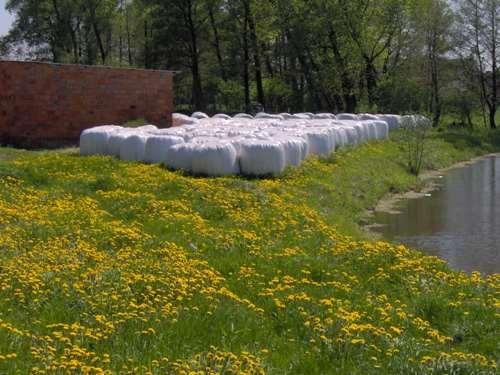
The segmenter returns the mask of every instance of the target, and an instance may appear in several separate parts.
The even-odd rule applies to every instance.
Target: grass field
[[[167,373],[280,374],[495,374],[499,353],[499,274],[486,277],[451,271],[443,261],[400,246],[364,240],[357,222],[384,194],[418,188],[421,183],[405,171],[403,151],[397,139],[341,151],[326,159],[311,158],[303,166],[275,179],[195,178],[158,167],[125,162],[103,157],[80,158],[75,152],[34,152],[0,149],[0,373],[100,373],[163,374]],[[438,168],[500,148],[499,135],[443,133],[433,135],[425,167]]]

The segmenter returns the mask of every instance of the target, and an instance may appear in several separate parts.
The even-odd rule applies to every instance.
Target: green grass
[[[140,119],[135,119],[127,121],[125,124],[122,125],[125,127],[134,128],[149,124],[147,120],[142,118],[138,118]]]
[[[196,178],[156,166],[127,163],[104,157],[80,158],[74,150],[31,152],[0,148],[0,373],[74,372],[179,373],[209,369],[217,373],[236,373],[345,374],[487,374],[496,372],[493,365],[498,357],[498,320],[495,293],[499,286],[498,275],[487,278],[451,271],[442,261],[402,247],[365,241],[359,224],[364,212],[389,192],[400,192],[421,187],[422,183],[407,172],[398,133],[391,140],[342,150],[325,159],[311,158],[302,166],[274,179]],[[499,133],[433,132],[424,167],[435,169],[500,149]]]

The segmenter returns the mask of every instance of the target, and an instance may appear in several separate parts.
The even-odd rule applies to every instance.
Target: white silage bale
[[[173,113],[172,116],[173,127],[178,127],[186,125],[195,124],[197,120],[193,118],[183,114],[177,113]]]
[[[164,163],[166,159],[166,155],[168,148],[169,148],[176,144],[184,143],[184,139],[182,137],[170,136],[163,136],[157,135],[148,137],[146,144],[145,149],[144,161],[148,163]]]
[[[200,136],[192,138],[188,141],[189,143],[200,144],[217,142],[221,140],[221,139],[212,135],[213,136]]]
[[[239,174],[239,167],[236,149],[228,142],[211,142],[199,144],[193,149],[192,164],[192,172],[196,174],[212,176],[224,176],[228,175]]]
[[[368,138],[369,140],[373,140],[377,138],[377,132],[376,127],[373,121],[368,120],[362,121],[362,122],[368,130]]]
[[[139,132],[145,132],[143,133],[151,132],[159,130],[155,125],[142,125],[144,126],[137,127],[133,129]]]
[[[88,129],[85,130],[81,133],[79,145],[80,145],[80,154],[85,156],[96,155],[109,155],[108,147],[109,139],[112,134],[120,130],[122,127],[111,125],[106,126],[101,126]]]
[[[284,136],[279,136],[273,139],[282,144],[285,154],[285,161],[286,165],[299,166],[309,153],[308,144],[304,138],[288,136],[282,135]]]
[[[369,130],[366,124],[362,121],[350,121],[346,120],[348,121],[343,121],[341,122],[343,126],[353,126],[357,130],[359,137],[359,143],[361,143],[365,142],[369,140]]]
[[[351,143],[348,135],[347,129],[353,129],[350,127],[336,127],[335,129],[334,127],[336,134],[336,145],[337,147],[341,147],[354,143]]]
[[[336,115],[336,119],[340,120],[344,120],[357,121],[359,120],[358,116],[356,114],[342,113],[341,113]]]
[[[378,120],[378,116],[371,114],[359,114],[358,117],[361,120]]]
[[[212,117],[212,118],[217,119],[230,120],[231,118],[232,117],[226,114],[217,114]]]
[[[334,114],[328,113],[319,113],[314,115],[313,119],[319,120],[332,119],[332,120],[336,119],[336,116]]]
[[[122,142],[130,135],[135,133],[133,129],[125,128],[122,129],[111,134],[108,140],[108,147],[107,154],[119,158],[120,156],[120,150]]]
[[[336,136],[335,129],[332,128],[330,132],[324,129],[320,128],[308,128],[310,129],[305,129],[301,132],[307,140],[309,152],[311,154],[322,156],[327,156],[335,150],[335,138]]]
[[[200,145],[192,143],[180,143],[172,146],[168,148],[165,157],[164,165],[175,170],[182,170],[190,172],[192,171],[192,163],[195,149]]]
[[[237,114],[232,118],[237,119],[253,119],[254,117],[252,115],[244,113],[241,113]]]
[[[171,128],[159,129],[155,131],[149,132],[148,133],[152,135],[167,136],[182,136],[187,133],[185,127],[173,127]]]
[[[278,114],[283,117],[283,119],[287,121],[290,120],[294,120],[301,119],[300,116],[296,115],[297,114],[283,113]]]
[[[192,118],[197,119],[208,119],[209,117],[206,113],[200,112],[194,112],[191,116]]]
[[[282,144],[275,141],[253,140],[243,140],[238,144],[239,154],[239,161],[241,173],[247,175],[259,176],[266,175],[278,175],[282,173],[286,166],[285,152]]]
[[[360,138],[359,134],[357,130],[354,126],[346,126],[344,127],[340,127],[340,129],[344,129],[347,140],[347,144],[352,145],[356,145],[360,143]]]
[[[373,121],[374,124],[376,129],[376,139],[380,140],[387,139],[389,136],[389,126],[386,121],[376,120],[378,121]]]
[[[264,119],[279,120],[283,121],[284,119],[282,116],[273,114],[269,114],[261,112],[256,114],[255,119]]]
[[[120,145],[120,159],[126,161],[144,161],[145,151],[145,147],[149,136],[143,133],[133,133],[127,135],[123,140]]]
[[[376,116],[380,119],[380,120],[385,121],[388,123],[390,131],[391,130],[395,130],[399,128],[400,126],[401,120],[401,116],[388,114],[384,114]]]

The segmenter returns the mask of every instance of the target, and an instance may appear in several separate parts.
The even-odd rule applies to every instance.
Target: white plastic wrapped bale
[[[298,119],[303,120],[308,120],[313,119],[314,115],[315,114],[310,113],[306,112],[308,113],[298,113],[293,115]]]
[[[146,144],[149,136],[146,134],[138,133],[134,133],[129,135],[121,142],[120,149],[120,159],[126,161],[144,161]]]
[[[85,156],[94,155],[109,155],[108,144],[110,136],[117,131],[121,130],[121,127],[113,125],[106,125],[87,129],[82,132],[80,136],[80,154]]]
[[[173,127],[178,127],[190,124],[195,124],[197,120],[196,119],[183,114],[177,113],[173,113],[172,116]]]
[[[334,114],[328,113],[319,113],[314,115],[313,119],[321,120],[332,119],[336,119],[336,116]]]
[[[194,112],[191,116],[192,118],[197,119],[208,119],[209,117],[206,113],[200,112]]]
[[[212,118],[217,119],[229,120],[232,118],[229,115],[225,114],[217,114],[212,117]]]
[[[188,141],[190,143],[197,144],[212,143],[221,141],[221,138],[220,138],[213,136],[200,136],[192,138]]]
[[[239,174],[239,167],[236,150],[230,142],[209,142],[200,144],[192,149],[192,167],[191,171],[196,175],[221,176]]]
[[[146,144],[145,149],[144,161],[148,163],[155,163],[160,164],[166,162],[166,156],[168,148],[176,144],[184,143],[184,139],[182,137],[170,136],[163,136],[157,135],[148,137]]]
[[[348,134],[347,129],[349,129],[353,130],[353,128],[349,127],[334,127],[336,135],[336,147],[342,147],[351,144]]]
[[[357,121],[359,120],[358,116],[355,114],[341,113],[336,115],[336,119],[340,120],[344,120]]]
[[[367,120],[363,121],[360,122],[365,126],[368,131],[368,138],[369,140],[373,140],[377,138],[377,134],[376,127],[373,121]]]
[[[383,121],[386,121],[389,126],[389,130],[394,130],[399,128],[401,123],[401,116],[388,114],[384,114],[382,115],[378,115],[377,118]]]
[[[279,142],[268,140],[243,140],[238,143],[240,168],[242,174],[253,176],[272,175],[278,175],[282,173],[286,166],[285,152],[282,144]]]
[[[159,129],[154,125],[145,125],[135,128],[134,129],[139,132],[149,133],[150,132],[158,131]]]
[[[164,165],[172,169],[177,170],[182,170],[190,172],[192,171],[192,163],[194,154],[194,150],[200,145],[192,143],[180,143],[172,146],[168,148],[165,157]]]
[[[274,140],[282,144],[285,154],[285,161],[286,165],[299,166],[309,153],[307,141],[303,138],[287,136],[279,136],[273,139]]]
[[[249,114],[244,113],[241,113],[237,114],[232,118],[237,119],[253,119],[253,116]]]
[[[322,156],[327,156],[335,150],[335,142],[336,134],[335,129],[331,128],[329,130],[320,128],[307,128],[300,131],[307,140],[309,153],[312,154]]]
[[[282,116],[273,114],[269,114],[261,112],[257,114],[256,113],[255,119],[266,119],[279,120],[283,121],[284,120]]]
[[[186,132],[185,127],[173,127],[171,128],[159,129],[156,131],[152,131],[148,133],[154,135],[175,136],[182,136],[187,133]]]
[[[378,120],[378,116],[370,114],[359,114],[358,117],[361,120]]]
[[[117,131],[116,131],[110,135],[108,142],[108,147],[107,154],[119,158],[120,156],[120,150],[122,142],[126,139],[129,135],[134,134],[134,130],[127,128],[123,128]]]
[[[360,143],[360,139],[359,134],[355,127],[353,126],[346,126],[342,128],[339,129],[343,129],[345,132],[347,140],[346,144],[352,145],[356,145]]]
[[[376,129],[376,139],[379,140],[387,139],[389,136],[389,127],[386,121],[376,120],[377,121],[372,121]]]
[[[278,114],[285,120],[294,120],[301,119],[300,116],[296,115],[297,114],[283,113]]]

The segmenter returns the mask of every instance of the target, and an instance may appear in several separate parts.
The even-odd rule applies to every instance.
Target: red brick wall
[[[25,62],[0,61],[0,144],[7,144],[25,147],[55,147],[77,143],[81,131],[92,126],[107,124],[122,124],[131,119],[144,118],[149,122],[160,127],[171,126],[173,107],[173,72],[161,71],[66,65]]]

